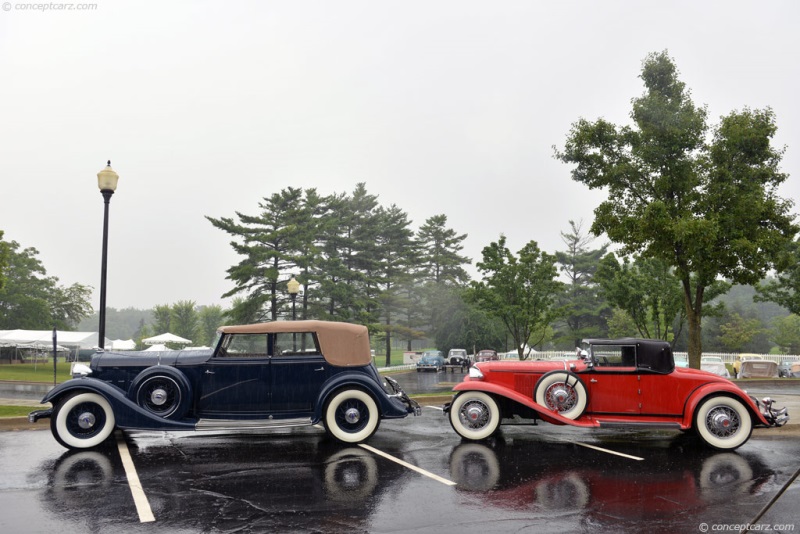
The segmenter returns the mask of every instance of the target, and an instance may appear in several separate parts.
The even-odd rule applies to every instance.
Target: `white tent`
[[[12,330],[0,331],[0,345],[5,346],[10,346],[25,345],[33,343],[39,343],[48,344],[52,348],[52,330],[35,331],[31,330],[18,330]],[[98,332],[74,332],[57,330],[57,343],[62,346],[73,348],[86,349],[91,349],[98,346]],[[110,343],[106,337],[106,346]]]
[[[169,350],[165,345],[161,344],[154,344],[144,350],[147,352],[154,352],[165,351]]]
[[[184,344],[190,344],[192,341],[175,335],[170,333],[165,333],[163,334],[144,339],[141,341],[145,344],[152,345],[169,343]]]
[[[120,339],[116,339],[111,342],[110,350],[116,351],[135,350],[137,344],[132,339],[124,340]]]

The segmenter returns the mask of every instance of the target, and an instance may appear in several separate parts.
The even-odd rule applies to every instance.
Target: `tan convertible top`
[[[219,332],[227,334],[259,334],[282,333],[300,333],[311,332],[316,333],[322,354],[331,365],[342,366],[360,366],[369,364],[371,360],[371,355],[368,331],[365,326],[347,323],[312,320],[303,321],[282,321],[236,326],[225,326],[218,329]]]

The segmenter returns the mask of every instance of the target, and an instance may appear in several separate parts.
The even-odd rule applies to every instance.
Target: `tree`
[[[774,319],[774,328],[772,334],[773,340],[783,353],[788,354],[800,354],[800,315],[792,314],[787,316]]]
[[[527,358],[521,347],[538,345],[547,334],[548,327],[561,313],[554,305],[564,283],[557,281],[556,257],[542,252],[535,241],[528,242],[518,253],[518,257],[512,254],[506,246],[506,238],[502,234],[498,242],[493,242],[482,250],[482,261],[476,264],[483,276],[483,281],[473,283],[472,297],[482,310],[501,321],[514,342],[521,360]]]
[[[64,329],[74,328],[84,318],[91,314],[92,308],[89,302],[91,291],[89,287],[77,283],[67,287],[59,285],[58,277],[49,277],[44,266],[37,257],[38,251],[34,248],[21,249],[19,243],[12,241],[4,244],[6,266],[3,271],[5,282],[0,290],[0,329],[17,329],[48,330],[53,328]]]
[[[235,222],[232,218],[220,218],[206,217],[214,226],[232,235],[236,239],[230,243],[234,250],[243,257],[239,264],[228,269],[228,277],[236,286],[222,296],[226,297],[244,293],[248,300],[267,306],[267,312],[271,320],[277,320],[281,308],[290,301],[284,286],[291,277],[291,273],[310,263],[309,240],[311,219],[303,198],[303,190],[290,187],[263,199],[259,204],[261,214],[254,216],[236,212],[239,222]]]
[[[164,304],[166,305],[158,305],[153,308],[153,327],[157,334],[158,335],[165,333],[170,332],[172,328],[172,306]]]
[[[733,352],[741,352],[744,346],[751,342],[756,335],[763,332],[760,321],[756,318],[746,319],[737,313],[733,313],[730,317],[729,321],[720,325],[720,329],[721,333],[720,340],[727,349]]]
[[[197,344],[206,346],[211,344],[215,337],[217,329],[225,324],[224,315],[224,311],[222,307],[218,305],[210,305],[199,308],[198,315]]]
[[[605,296],[612,305],[623,311],[633,323],[640,337],[660,339],[674,343],[675,338],[680,334],[685,318],[682,291],[680,281],[673,273],[673,269],[661,260],[652,258],[636,258],[632,263],[625,257],[621,265],[612,252],[603,259],[597,272],[597,279]],[[623,324],[618,322],[617,329]],[[617,316],[617,321],[623,319]]]
[[[609,337],[614,338],[635,337],[641,334],[638,329],[635,322],[628,313],[620,308],[613,308],[611,316],[608,320]]]
[[[772,109],[732,112],[710,131],[706,119],[706,108],[696,108],[670,57],[664,52],[647,55],[641,73],[646,93],[633,100],[631,115],[634,125],[618,127],[602,119],[592,123],[582,119],[572,125],[563,152],[556,152],[557,159],[575,165],[571,178],[592,188],[607,188],[609,196],[596,210],[592,231],[596,236],[606,233],[612,242],[622,244],[621,253],[659,259],[672,266],[681,282],[689,332],[688,348],[690,365],[698,369],[702,351],[701,322],[707,290],[723,277],[735,283],[755,283],[760,281],[798,230],[789,211],[793,203],[778,196],[777,187],[788,177],[778,169],[784,151],[770,145],[777,128]]]
[[[0,230],[0,290],[2,290],[5,284],[6,278],[6,271],[8,267],[9,257],[10,253],[8,244],[3,240],[4,231]]]
[[[437,347],[445,352],[452,348],[463,348],[474,354],[478,350],[492,348],[498,350],[504,346],[505,328],[499,319],[486,313],[470,302],[475,299],[469,296],[471,289],[464,289],[451,287],[439,293],[436,306],[441,312],[441,321],[433,332],[433,338]]]
[[[777,278],[771,279],[755,287],[759,295],[754,298],[758,301],[771,301],[783,306],[795,314],[800,314],[800,240],[790,243],[784,251],[778,264]]]
[[[171,333],[184,338],[191,340],[196,344],[199,325],[199,319],[195,301],[183,300],[173,304],[171,308]]]
[[[379,208],[376,213],[375,221],[378,232],[376,242],[376,261],[373,276],[379,289],[379,300],[381,307],[383,320],[381,328],[385,333],[386,365],[391,365],[391,334],[397,317],[401,317],[405,305],[404,294],[401,290],[404,283],[412,278],[417,260],[416,246],[413,240],[413,233],[409,228],[410,222],[406,213],[393,204],[389,209]]]
[[[570,220],[570,233],[561,232],[561,238],[567,247],[566,251],[555,253],[560,269],[567,277],[568,282],[561,300],[565,315],[563,320],[565,327],[559,337],[568,340],[569,346],[579,346],[582,339],[589,338],[604,337],[607,333],[606,321],[610,313],[610,308],[600,292],[595,275],[601,259],[606,253],[608,244],[593,250],[589,248],[594,238],[583,233],[583,222]]]
[[[417,232],[417,239],[420,249],[420,269],[423,274],[423,279],[437,284],[454,285],[462,286],[468,282],[469,276],[463,267],[463,265],[472,263],[469,258],[459,254],[463,249],[463,241],[467,238],[466,234],[459,235],[452,229],[446,227],[447,219],[446,215],[442,214],[428,218]]]

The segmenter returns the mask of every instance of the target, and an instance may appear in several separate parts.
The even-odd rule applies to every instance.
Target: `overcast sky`
[[[93,304],[98,304],[103,205],[95,177],[109,158],[121,179],[111,202],[107,306],[147,308],[183,300],[228,305],[220,296],[232,287],[225,270],[238,261],[227,236],[203,218],[258,213],[258,201],[286,187],[315,188],[322,194],[351,192],[359,181],[386,206],[395,204],[409,214],[415,230],[433,215],[446,214],[450,228],[467,235],[464,253],[476,261],[482,248],[504,233],[513,252],[534,239],[548,253],[565,249],[560,233],[569,229],[568,221],[584,219],[587,229],[602,195],[570,180],[570,167],[553,159],[553,145],[562,146],[571,124],[581,117],[628,123],[631,99],[642,94],[641,64],[647,53],[668,50],[698,105],[707,104],[711,121],[742,107],[775,109],[779,129],[775,144],[788,147],[781,168],[791,176],[780,192],[796,201],[800,190],[800,31],[800,3],[794,0],[726,1],[436,1],[295,1],[165,2],[95,0],[94,10],[34,10],[10,0],[0,10],[0,226],[6,238],[37,249],[45,268],[65,285],[80,283],[94,287]]]

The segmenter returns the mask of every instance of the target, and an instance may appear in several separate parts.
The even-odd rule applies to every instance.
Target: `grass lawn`
[[[53,383],[53,367],[52,363],[39,363],[37,364],[25,363],[23,364],[4,364],[0,365],[0,380],[6,380],[32,382]],[[61,362],[57,363],[56,380],[58,384],[71,378],[70,371],[71,363],[67,362]]]
[[[10,406],[0,405],[0,418],[9,417],[16,417],[27,416],[31,412],[40,408],[36,407],[30,406]]]

